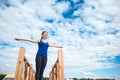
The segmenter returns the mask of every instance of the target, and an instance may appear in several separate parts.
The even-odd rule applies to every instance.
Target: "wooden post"
[[[59,75],[59,68],[58,59],[57,61],[57,65],[56,63],[57,69],[57,80],[59,80],[60,76]]]
[[[30,76],[29,74],[30,79],[28,80],[32,80],[32,64],[30,64]]]
[[[31,67],[27,67],[27,71],[26,80],[29,80],[30,68]]]
[[[35,72],[33,72],[33,79],[31,80],[36,80],[35,77]]]
[[[29,63],[26,58],[25,55],[25,49],[24,48],[20,48],[20,49],[17,62],[16,66],[15,79],[13,80],[35,80],[35,72],[32,68],[32,64],[29,64]]]
[[[58,60],[59,58],[58,62],[59,60],[59,66],[60,68],[59,73],[60,79],[58,80],[64,80],[64,64],[63,57],[63,53],[61,49],[58,51],[58,57],[59,55]]]
[[[50,73],[50,78],[49,76],[50,80],[64,80],[64,66],[63,57],[63,53],[61,49],[58,51],[58,56],[57,60],[53,66],[52,69]]]
[[[25,50],[24,48],[20,48],[19,53],[18,61],[16,67],[15,80],[22,80],[22,76],[21,78],[23,72],[22,71],[24,70],[22,70],[24,58],[24,54]]]
[[[27,68],[27,64],[25,60],[25,76],[24,74],[25,80],[26,80],[27,76],[27,70],[28,72]]]

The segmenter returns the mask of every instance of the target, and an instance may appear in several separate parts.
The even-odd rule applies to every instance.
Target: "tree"
[[[2,80],[6,75],[7,74],[0,74],[0,80]]]
[[[43,80],[49,80],[49,78],[47,77],[43,77]]]
[[[81,80],[95,80],[91,78],[80,78],[82,79],[78,79]]]
[[[114,80],[116,79],[112,79],[103,78],[99,79],[94,79],[97,80]]]
[[[71,78],[74,80],[78,80],[78,78]]]

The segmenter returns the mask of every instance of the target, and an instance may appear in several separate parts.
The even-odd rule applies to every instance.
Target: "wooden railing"
[[[20,48],[17,62],[16,66],[15,79],[13,80],[35,80],[35,72],[32,68],[32,64],[30,64],[27,60],[25,56],[25,49],[24,48]],[[58,51],[58,57],[54,65],[53,66],[49,76],[49,80],[64,80],[64,66],[63,57],[63,53],[61,49]]]
[[[49,76],[49,80],[64,80],[64,66],[63,57],[63,53],[61,49],[58,51],[58,57],[55,64],[53,66]]]
[[[35,80],[35,72],[32,68],[32,66],[27,60],[25,56],[25,49],[24,48],[20,48],[18,59],[16,66],[16,68],[15,79],[13,80]]]

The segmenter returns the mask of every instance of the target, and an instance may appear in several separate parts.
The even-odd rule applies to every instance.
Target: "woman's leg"
[[[40,77],[40,71],[42,64],[42,57],[38,55],[36,55],[36,80],[41,80]]]
[[[43,76],[43,72],[44,72],[47,62],[47,57],[43,57],[42,60],[42,65],[40,71],[40,80],[42,80]]]

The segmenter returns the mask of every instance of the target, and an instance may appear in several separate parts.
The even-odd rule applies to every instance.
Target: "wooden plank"
[[[16,66],[15,79],[16,80],[21,80],[22,72],[22,68],[23,64],[24,56],[25,49],[24,48],[20,48],[19,53],[18,60]]]
[[[60,50],[61,58],[61,65],[62,71],[61,69],[62,76],[62,80],[64,80],[64,65],[63,54],[62,50]]]
[[[32,80],[32,64],[30,64],[30,79],[28,80]]]
[[[21,71],[22,71],[22,77],[21,75],[22,79],[23,80],[25,80],[24,74],[25,76],[25,63],[23,58],[23,62],[21,63],[23,63]]]
[[[57,80],[59,80],[59,65],[57,60]]]
[[[53,69],[54,73],[54,79],[52,80],[56,80],[56,72],[55,74],[56,68]]]
[[[31,80],[32,71],[30,67],[30,69],[29,80]]]
[[[61,73],[62,75],[61,70],[61,54],[59,49],[58,54],[58,58],[59,70],[59,80],[62,80],[62,76]]]
[[[29,77],[30,67],[27,67],[27,73],[26,80],[29,80]]]
[[[52,69],[49,75],[50,77],[49,76],[50,80],[64,80],[64,66],[63,53],[61,49],[59,50],[58,51],[58,57],[55,63],[52,68]]]
[[[35,72],[33,70],[33,79],[31,80],[36,80],[35,77]]]
[[[59,72],[59,76],[60,76],[59,80],[64,80],[64,68],[63,57],[63,53],[61,49],[58,51],[58,53],[59,65],[59,69],[60,67]]]
[[[15,79],[13,80],[35,80],[35,72],[32,68],[32,67],[31,63],[30,65],[25,56],[25,49],[24,48],[20,48],[18,56],[18,58],[16,66]]]
[[[25,75],[24,73],[25,80],[26,80],[27,74],[27,65],[25,60],[24,64],[25,62]]]

